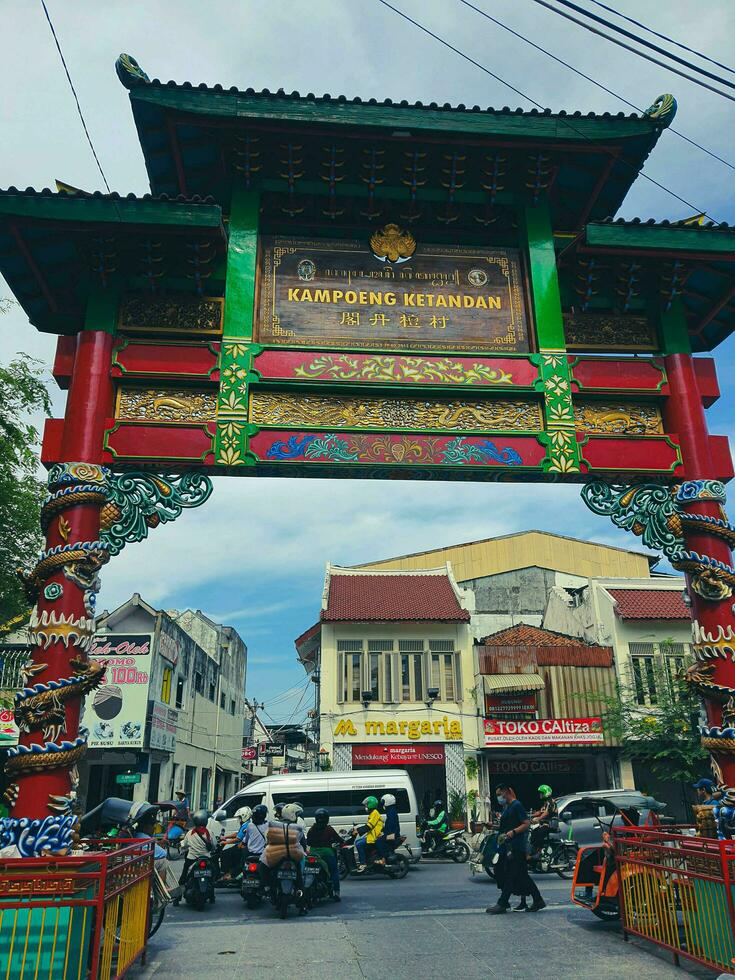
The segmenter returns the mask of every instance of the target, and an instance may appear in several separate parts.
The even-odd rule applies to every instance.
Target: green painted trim
[[[681,300],[676,298],[668,311],[660,311],[658,318],[659,331],[663,342],[663,349],[665,354],[692,354],[691,341],[688,329],[686,317]]]
[[[602,223],[593,222],[585,226],[586,245],[610,248],[663,250],[667,251],[704,252],[735,255],[735,228],[718,229],[688,226]]]
[[[260,198],[256,192],[235,188],[232,196],[230,217],[223,335],[232,338],[252,339],[253,329]]]
[[[551,219],[547,200],[542,200],[536,205],[527,205],[521,210],[522,224],[526,234],[529,264],[529,276],[534,305],[537,342],[539,350],[550,349],[557,351],[565,347],[563,318]]]
[[[578,115],[569,120],[558,114],[502,110],[468,111],[415,106],[355,104],[345,100],[281,96],[167,85],[154,82],[131,89],[130,96],[134,112],[145,104],[201,115],[241,120],[254,119],[277,120],[283,124],[303,123],[369,127],[388,127],[399,130],[418,129],[439,132],[530,138],[578,143],[593,140],[608,143],[633,137],[647,137],[654,143],[663,128],[647,116]],[[151,120],[149,111],[146,115],[149,128]]]
[[[88,297],[83,330],[102,331],[115,335],[117,327],[119,307],[122,294],[121,285],[116,283],[104,288],[96,287],[90,290]]]
[[[379,185],[373,193],[376,199],[403,201],[412,200],[411,188],[405,187]],[[299,194],[323,197],[332,193],[327,183],[321,181],[299,180],[296,187]],[[473,191],[460,189],[453,192],[453,200],[458,203],[477,204],[486,204],[490,198],[489,192],[483,190]],[[418,188],[415,192],[415,200],[419,202],[448,202],[449,196],[447,189]],[[288,181],[274,178],[265,178],[259,181],[254,179],[253,186],[263,191],[287,194],[290,189]],[[339,186],[339,196],[365,199],[370,196],[370,189],[364,184],[341,184]],[[516,198],[512,192],[499,192],[495,198],[495,204],[502,206],[514,205]]]
[[[199,228],[222,228],[222,208],[214,204],[179,203],[171,201],[76,196],[67,194],[51,195],[20,192],[16,194],[0,193],[0,213],[18,217],[41,218],[71,221],[134,224],[155,224]]]

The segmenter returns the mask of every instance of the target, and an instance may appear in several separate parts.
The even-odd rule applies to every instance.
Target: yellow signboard
[[[334,730],[334,737],[346,740],[353,738],[363,739],[389,737],[403,737],[413,741],[418,740],[459,741],[463,740],[462,723],[458,720],[450,720],[446,714],[439,719],[428,719],[372,720],[356,723],[351,719],[342,718],[337,723]]]

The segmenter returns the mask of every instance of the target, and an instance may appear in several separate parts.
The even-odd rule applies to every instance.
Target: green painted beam
[[[0,192],[0,215],[74,222],[140,224],[218,229],[222,227],[222,210],[218,205],[210,204],[183,203],[155,200],[74,196],[66,194],[50,195],[39,193],[16,193]]]
[[[730,255],[735,257],[735,228],[720,229],[686,226],[604,223],[591,223],[586,225],[586,244],[591,247],[623,249],[645,249],[665,251],[701,252],[715,255]]]
[[[326,182],[298,180],[293,191],[298,195],[328,196],[331,190]],[[375,189],[374,195],[377,200],[382,199],[404,201],[410,200],[411,192],[408,187],[380,186]],[[459,189],[452,194],[455,203],[488,204],[490,196],[486,190],[472,191]],[[449,201],[449,193],[447,189],[417,188],[416,201],[437,202],[443,203]],[[340,183],[337,190],[337,199],[349,197],[366,198],[370,195],[365,184],[346,184]],[[253,182],[254,186],[265,192],[289,193],[289,183],[285,180],[267,178],[262,180]],[[501,192],[496,195],[496,204],[501,205],[513,205],[517,199],[512,192]]]
[[[688,329],[682,301],[678,298],[672,304],[668,311],[661,311],[659,315],[659,328],[664,354],[691,354],[691,340]]]
[[[522,209],[521,216],[527,239],[530,279],[535,312],[536,329],[539,349],[561,350],[565,348],[562,310],[553,234],[548,204],[545,200],[534,206],[529,204]]]
[[[116,282],[106,288],[96,287],[90,291],[87,302],[84,326],[85,330],[103,331],[114,335],[117,329],[118,313],[121,295],[121,285]]]
[[[255,286],[260,198],[256,192],[234,188],[231,205],[225,296],[224,337],[252,338],[255,297]]]
[[[280,95],[264,95],[167,85],[155,83],[136,87],[129,93],[134,108],[142,103],[193,114],[245,121],[265,120],[290,124],[298,123],[360,127],[376,127],[394,130],[399,134],[419,130],[437,133],[548,140],[587,144],[591,141],[610,144],[634,137],[649,137],[653,145],[662,130],[661,126],[645,116],[605,115],[579,115],[569,116],[536,111],[439,109],[421,106],[383,105]]]

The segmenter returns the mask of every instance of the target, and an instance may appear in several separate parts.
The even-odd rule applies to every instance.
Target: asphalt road
[[[622,978],[714,978],[716,974],[685,963],[675,969],[670,957],[641,941],[624,942],[617,926],[602,922],[569,902],[570,882],[538,875],[536,881],[549,906],[543,912],[489,917],[483,910],[497,899],[497,888],[487,877],[470,878],[469,866],[423,861],[402,881],[351,878],[342,884],[342,903],[322,905],[303,918],[293,914],[283,923],[270,907],[248,912],[237,892],[217,890],[217,903],[200,914],[183,906],[168,909],[166,921],[149,945],[147,964],[134,970],[130,976],[164,978],[212,977],[221,980],[255,974],[262,980],[283,976],[304,980],[405,980],[440,977],[444,980],[502,977],[506,980],[537,980],[540,976],[567,980],[618,980]]]

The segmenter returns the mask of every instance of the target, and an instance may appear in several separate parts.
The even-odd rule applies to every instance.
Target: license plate
[[[289,870],[282,870],[278,872],[278,878],[284,880],[296,880],[297,874],[295,870],[287,869]]]
[[[245,888],[252,889],[258,888],[260,883],[259,880],[253,879],[245,879],[244,884],[243,882]]]
[[[194,876],[200,878],[207,877],[211,877],[212,873],[211,870],[198,870],[194,872]]]

